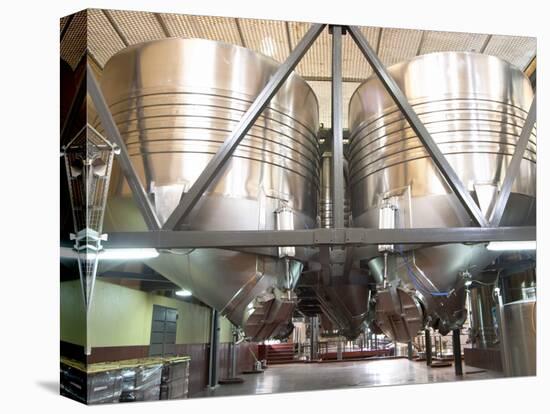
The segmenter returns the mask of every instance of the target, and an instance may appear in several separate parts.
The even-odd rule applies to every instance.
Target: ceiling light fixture
[[[490,242],[487,246],[487,250],[494,251],[515,251],[532,250],[536,250],[536,241],[504,241],[502,242]]]

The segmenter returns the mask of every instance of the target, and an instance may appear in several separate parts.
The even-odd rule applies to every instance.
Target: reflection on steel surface
[[[391,66],[388,70],[451,165],[479,205],[484,214],[488,217],[505,175],[528,112],[533,96],[529,81],[520,70],[495,57],[473,53],[444,52],[425,55]],[[378,227],[379,208],[390,199],[397,209],[397,228],[464,227],[470,225],[471,220],[460,205],[419,140],[377,78],[371,77],[357,88],[350,102],[349,114],[350,136],[350,184],[353,225],[359,227]],[[469,272],[474,275],[485,267],[496,256],[480,246],[448,245],[420,249],[407,253],[397,252],[396,270],[402,285],[417,295],[424,308],[425,322],[444,333],[461,325],[464,319],[464,275]],[[513,184],[508,205],[500,225],[533,225],[535,220],[536,154],[536,130],[533,130],[516,179]],[[384,267],[372,264],[371,269]]]

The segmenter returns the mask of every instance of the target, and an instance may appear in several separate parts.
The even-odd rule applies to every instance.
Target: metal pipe
[[[427,366],[431,366],[432,362],[432,348],[431,335],[429,329],[425,329],[425,342],[426,362]]]
[[[420,140],[450,187],[473,221],[481,227],[485,227],[489,224],[480,209],[456,173],[439,148],[397,84],[387,70],[358,27],[349,25],[348,29],[351,36],[388,92],[407,120],[409,124]]]
[[[151,202],[140,181],[136,171],[131,161],[124,142],[115,123],[111,113],[90,66],[87,64],[87,80],[88,92],[93,102],[98,115],[106,133],[106,137],[111,140],[119,147],[120,151],[118,158],[122,170],[130,188],[134,199],[142,215],[149,230],[155,231],[160,229],[160,223],[157,217]]]
[[[455,371],[455,375],[463,375],[462,360],[461,352],[460,333],[460,329],[457,328],[452,331],[452,337],[453,351]]]
[[[210,342],[209,361],[209,367],[208,386],[212,388],[216,387],[218,383],[218,376],[219,354],[219,312],[212,308],[211,317]]]
[[[500,223],[511,192],[512,186],[519,173],[522,159],[528,145],[529,141],[536,119],[536,96],[534,96],[525,122],[519,138],[511,161],[506,170],[506,174],[501,188],[490,218],[490,225],[497,227]]]
[[[182,196],[180,203],[172,213],[163,226],[163,230],[172,230],[182,223],[203,194],[217,177],[236,148],[268,105],[271,99],[277,92],[295,67],[325,27],[325,24],[313,24],[283,64],[280,66],[243,116],[231,134],[224,142],[186,194]]]
[[[332,180],[333,186],[332,191],[333,223],[335,228],[344,228],[344,201],[345,197],[343,139],[343,129],[342,116],[343,112],[342,89],[342,26],[335,25],[330,27],[332,36],[332,140]]]

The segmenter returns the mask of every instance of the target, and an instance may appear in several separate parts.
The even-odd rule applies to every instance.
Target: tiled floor
[[[245,381],[241,384],[221,385],[212,390],[203,392],[193,397],[216,396],[245,395],[341,388],[392,385],[414,384],[462,380],[476,380],[502,377],[502,374],[463,365],[464,374],[462,377],[455,375],[453,366],[441,368],[428,368],[425,362],[417,362],[404,359],[389,359],[383,360],[326,363],[314,364],[291,364],[270,366],[264,373],[240,375]]]

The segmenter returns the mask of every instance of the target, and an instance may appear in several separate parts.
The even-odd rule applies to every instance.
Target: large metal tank
[[[471,338],[472,346],[476,348],[492,348],[498,343],[497,332],[495,328],[496,324],[496,305],[493,296],[493,286],[486,284],[478,284],[470,289],[471,325]]]
[[[151,196],[161,222],[165,221],[200,174],[224,140],[228,137],[252,102],[278,68],[279,63],[245,48],[209,40],[172,38],[134,45],[119,52],[106,63],[101,82],[101,88],[144,186]],[[234,230],[299,229],[316,227],[320,155],[316,137],[318,125],[318,104],[314,93],[304,80],[292,73],[238,147],[217,180],[202,197],[182,227],[194,230]],[[237,325],[242,326],[249,337],[258,340],[282,333],[287,334],[295,303],[291,290],[303,266],[291,257],[281,258],[217,249],[163,252],[158,258],[145,263],[181,287],[191,290],[197,298],[216,309]],[[106,214],[106,231],[144,229],[144,224],[132,200],[130,190],[119,171],[114,171],[112,188]]]
[[[536,270],[532,268],[517,272],[512,271],[503,272],[500,280],[501,294],[498,298],[499,310],[499,330],[501,346],[501,358],[505,376],[521,376],[536,375]]]
[[[519,69],[496,57],[467,52],[445,52],[424,55],[389,67],[389,71],[455,171],[487,217],[513,154],[533,97],[533,93],[528,79]],[[388,228],[464,227],[473,224],[411,128],[377,77],[373,76],[358,87],[351,99],[349,110],[350,142],[350,184],[353,225],[360,227]],[[464,282],[470,275],[474,277],[495,258],[483,245],[455,244],[423,248],[394,246],[384,247],[390,258],[385,267],[381,254],[375,251],[369,266],[380,281],[384,268],[390,270],[391,287],[383,287],[378,291],[375,320],[386,334],[399,341],[406,341],[427,323],[444,333],[461,325],[466,316]],[[533,224],[535,220],[536,131],[534,130],[522,162],[501,225],[520,225]]]

